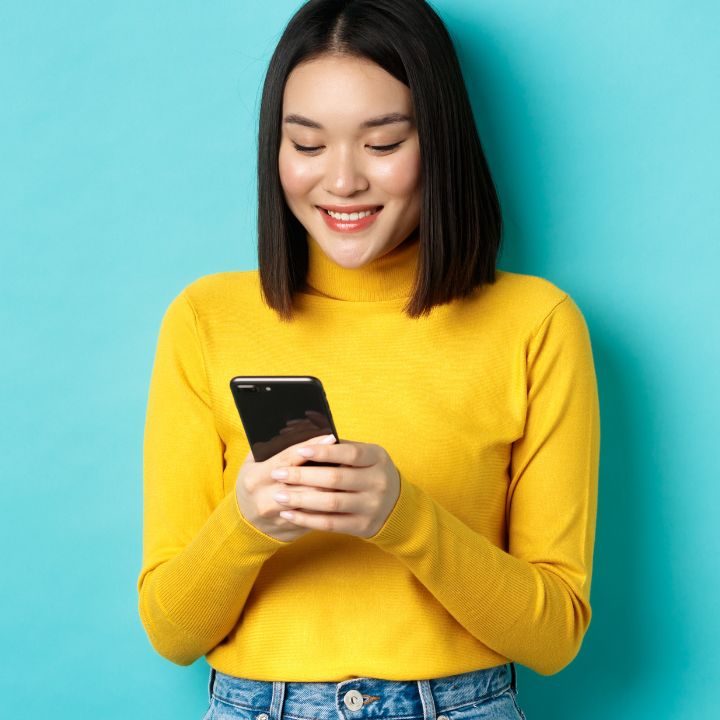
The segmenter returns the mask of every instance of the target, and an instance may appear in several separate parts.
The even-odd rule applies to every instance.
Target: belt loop
[[[273,681],[273,689],[269,720],[280,720],[284,701],[286,683],[283,681]]]
[[[216,673],[215,669],[211,667],[211,669],[208,686],[208,690],[209,702],[212,702],[214,682]]]
[[[424,712],[424,720],[436,720],[436,709],[429,680],[417,680],[418,685]]]
[[[510,662],[511,680],[511,687],[513,695],[517,695],[517,674],[514,662]]]

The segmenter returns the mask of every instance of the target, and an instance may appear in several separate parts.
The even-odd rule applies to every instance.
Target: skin
[[[280,178],[288,206],[332,262],[352,270],[364,266],[416,235],[421,207],[420,149],[410,90],[376,64],[364,59],[330,54],[301,64],[289,76],[284,93],[282,135],[278,161]],[[238,474],[235,490],[243,517],[262,532],[282,541],[292,541],[314,529],[371,538],[381,529],[395,506],[400,493],[400,474],[386,450],[378,445],[342,439],[338,444],[332,435],[303,440],[263,462],[256,462],[249,452]],[[368,228],[344,233],[327,225],[322,208],[338,209],[358,205],[382,208]],[[302,466],[310,458],[318,462],[339,463],[339,467]]]
[[[372,62],[352,57],[331,56],[300,64],[289,76],[284,93],[282,135],[279,156],[279,173],[288,206],[331,260],[344,268],[359,268],[394,249],[416,229],[419,223],[421,202],[419,141],[409,88]],[[350,233],[335,232],[326,225],[318,206],[356,205],[383,206],[376,220],[368,230]],[[393,116],[409,120],[364,128],[365,122]],[[319,129],[298,124],[297,119],[309,120],[323,127]]]

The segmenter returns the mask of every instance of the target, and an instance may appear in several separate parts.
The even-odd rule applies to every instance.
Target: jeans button
[[[266,713],[262,713],[257,716],[257,720],[268,720],[268,716]]]
[[[448,720],[448,717],[445,715],[439,715],[438,717],[437,715],[437,720]]]
[[[354,711],[360,709],[363,705],[363,699],[362,695],[359,691],[355,690],[349,690],[344,696],[343,700],[345,704],[349,709]]]

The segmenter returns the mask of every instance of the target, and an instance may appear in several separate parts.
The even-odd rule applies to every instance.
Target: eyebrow
[[[396,123],[411,122],[413,118],[401,113],[391,113],[389,114],[368,119],[360,125],[360,129],[367,129]],[[322,130],[323,126],[319,123],[303,116],[296,114],[290,114],[283,120],[284,124],[295,124],[310,128]]]

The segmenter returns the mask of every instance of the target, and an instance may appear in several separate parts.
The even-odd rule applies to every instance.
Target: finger
[[[328,514],[320,513],[316,514],[293,510],[294,511],[283,511],[279,513],[280,516],[298,526],[321,531],[354,534],[358,534],[359,525],[358,516],[353,514]]]
[[[360,472],[361,469],[348,466],[329,467],[317,466],[284,466],[272,469],[270,475],[272,479],[279,481],[289,486],[303,486],[311,488],[349,492],[360,492],[368,489],[368,483],[367,474]]]
[[[360,514],[364,509],[363,498],[360,493],[350,492],[330,492],[313,488],[305,488],[296,491],[286,487],[281,491],[273,493],[273,499],[285,509],[292,511],[296,510],[327,513]]]
[[[299,465],[306,462],[307,458],[297,453],[298,450],[313,445],[313,446],[325,440],[333,443],[336,441],[334,436],[320,435],[314,435],[290,446],[270,458],[265,462],[269,462],[273,468],[292,465]]]
[[[377,463],[380,458],[378,445],[348,441],[343,441],[338,444],[318,444],[311,447],[299,447],[293,452],[316,462],[337,463],[354,467],[368,467]]]
[[[250,463],[254,463],[255,461],[252,451],[253,450],[250,450],[242,464],[244,465]]]
[[[258,449],[262,449],[262,456],[267,458],[268,460],[277,455],[287,448],[292,447],[298,447],[303,442],[317,438],[322,438],[322,434],[318,433],[318,429],[308,423],[308,426],[293,432],[292,438],[286,435],[278,435],[265,442],[261,442],[257,443]]]

